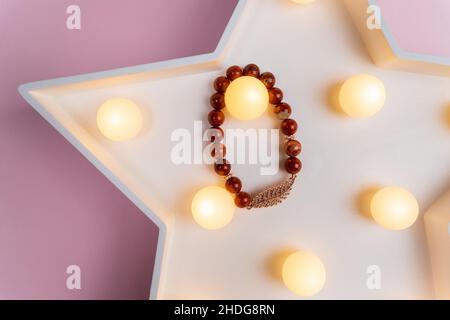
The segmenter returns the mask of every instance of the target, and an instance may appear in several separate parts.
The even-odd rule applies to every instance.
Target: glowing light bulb
[[[316,0],[291,0],[292,2],[300,4],[308,4],[315,1]]]
[[[142,127],[143,119],[141,111],[137,105],[131,100],[120,98],[114,98],[106,101],[101,105],[97,112],[97,125],[102,134],[106,137],[114,141],[125,141],[134,138],[141,131]]]
[[[364,75],[357,75],[350,78],[345,81],[340,90],[339,97],[339,104],[343,111],[348,115],[352,117],[368,117],[375,114],[384,106],[386,98],[386,91],[383,82],[374,76],[362,74]]]
[[[238,78],[231,82],[231,83],[226,90],[225,95],[225,102],[228,112],[235,117],[241,120],[251,120],[260,117],[267,109],[269,102],[269,96],[267,88],[264,85],[259,79],[249,76],[244,76]]]
[[[206,229],[210,229],[211,230],[223,228],[232,220],[235,210],[235,206],[233,198],[230,193],[223,188],[216,186],[208,186],[198,191],[192,201],[192,205],[191,207],[194,220],[201,226]]]
[[[370,210],[375,221],[382,226],[388,229],[397,230],[405,229],[411,226],[416,220],[419,214],[419,207],[417,201],[413,195],[403,188],[395,187],[386,187],[375,193],[370,203]]]
[[[326,280],[326,271],[321,259],[312,253],[305,251],[298,251],[288,256],[283,265],[282,270],[282,277],[283,281],[289,290],[300,296],[312,296],[318,293],[323,287]]]

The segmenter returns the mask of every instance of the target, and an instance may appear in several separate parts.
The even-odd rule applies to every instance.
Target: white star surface
[[[286,249],[307,249],[319,255],[327,270],[327,284],[315,298],[433,298],[432,284],[421,216],[413,228],[398,232],[386,230],[359,214],[356,203],[359,192],[373,185],[400,185],[411,191],[417,198],[422,209],[426,209],[448,182],[450,153],[449,132],[441,115],[450,98],[450,79],[384,70],[375,67],[369,58],[341,1],[321,0],[305,7],[280,0],[241,1],[216,52],[208,55],[30,84],[20,87],[26,99],[157,224],[161,230],[151,298],[224,299],[259,298],[296,299],[275,274],[274,258]],[[230,65],[256,63],[261,69],[275,74],[286,101],[293,106],[293,118],[299,121],[299,137],[304,146],[302,158],[304,168],[289,199],[277,207],[250,211],[238,210],[231,224],[218,231],[203,230],[191,219],[190,204],[193,194],[203,186],[224,183],[208,165],[173,165],[170,155],[175,143],[169,138],[175,129],[185,128],[192,132],[195,119],[206,121],[213,80]],[[356,73],[369,73],[381,78],[387,89],[387,103],[380,113],[369,119],[350,119],[337,114],[328,106],[329,91],[336,83]],[[112,97],[132,98],[144,111],[146,127],[137,139],[123,143],[112,142],[101,136],[96,126],[96,112],[101,103]],[[253,192],[283,177],[283,173],[273,177],[259,176],[257,166],[237,165],[233,172],[242,179],[246,190]],[[243,123],[228,117],[224,128],[245,127],[272,128],[276,123],[270,114],[257,120]],[[380,290],[368,290],[366,268],[371,265],[381,266],[382,286]]]

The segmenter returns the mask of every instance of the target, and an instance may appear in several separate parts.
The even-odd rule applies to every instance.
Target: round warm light
[[[268,90],[260,80],[254,77],[248,76],[243,76],[232,81],[226,90],[225,95],[225,102],[228,112],[235,117],[241,120],[252,120],[261,116],[266,110],[269,104],[269,97]]]
[[[289,290],[300,296],[312,296],[318,293],[324,286],[326,279],[326,270],[320,258],[310,252],[302,251],[298,251],[288,256],[283,265],[282,270],[282,277],[283,281]]]
[[[195,221],[201,226],[206,229],[210,229],[211,230],[223,228],[232,220],[235,210],[235,206],[233,198],[230,193],[223,188],[216,186],[208,186],[198,191],[192,201],[192,214]]]
[[[400,230],[410,227],[416,220],[419,214],[419,206],[414,196],[405,189],[397,187],[386,187],[375,193],[370,203],[370,208],[372,215],[376,222],[387,229]]]
[[[123,141],[131,139],[138,135],[142,128],[143,118],[140,108],[131,100],[120,98],[114,98],[108,100],[101,105],[97,113],[97,125],[102,134],[106,137],[114,141]]]
[[[386,98],[386,91],[383,82],[374,76],[362,74],[364,75],[357,75],[350,78],[345,81],[340,90],[339,97],[339,104],[343,111],[348,115],[352,117],[367,117],[372,116],[375,114],[384,106]]]
[[[316,0],[291,0],[292,2],[300,4],[308,4],[315,1]]]

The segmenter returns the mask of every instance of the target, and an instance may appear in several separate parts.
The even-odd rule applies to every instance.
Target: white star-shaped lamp
[[[354,206],[354,199],[361,189],[373,184],[399,184],[409,189],[425,204],[436,195],[447,173],[450,154],[447,128],[441,125],[439,115],[444,102],[449,100],[449,79],[381,70],[371,64],[341,1],[321,0],[305,7],[281,0],[241,0],[238,5],[215,51],[208,54],[108,71],[22,85],[19,90],[26,100],[156,224],[160,231],[150,298],[235,298],[296,298],[279,280],[273,267],[274,257],[284,250],[294,248],[311,250],[321,257],[327,269],[327,283],[316,298],[353,298],[430,297],[431,290],[425,243],[419,221],[411,230],[391,232],[360,216]],[[207,164],[176,165],[171,161],[172,131],[182,128],[193,133],[195,120],[206,121],[213,80],[230,65],[256,63],[265,71],[273,71],[286,99],[294,108],[293,117],[299,121],[299,137],[305,146],[302,158],[304,169],[291,196],[281,206],[253,211],[238,210],[231,224],[217,231],[203,230],[193,220],[189,208],[195,191],[204,186],[223,183]],[[374,117],[363,120],[348,119],[337,115],[327,107],[327,88],[355,73],[371,73],[382,79],[388,89],[388,99],[384,109]],[[104,101],[115,96],[132,99],[144,112],[145,128],[137,138],[124,142],[112,142],[101,135],[96,125],[96,111]],[[235,167],[235,173],[242,178],[248,191],[252,192],[284,176],[259,176],[251,165]],[[377,264],[383,270],[383,290],[369,291],[365,285],[367,266]],[[274,122],[269,115],[244,123],[228,117],[226,127],[274,128]],[[201,143],[196,135],[192,143]]]

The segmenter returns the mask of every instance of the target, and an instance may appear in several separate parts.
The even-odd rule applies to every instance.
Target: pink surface
[[[395,38],[397,43],[403,51],[420,54],[424,54],[442,57],[450,58],[450,0],[376,0],[381,9],[382,15]]]
[[[133,65],[208,52],[214,49],[237,0],[95,0],[57,0],[0,0],[0,128],[0,298],[117,299],[148,299],[158,229],[44,120],[23,101],[17,92],[17,86],[21,83]],[[82,273],[82,290],[66,290],[66,267],[72,264],[80,265]],[[81,7],[82,30],[66,30],[66,7],[75,3]]]

